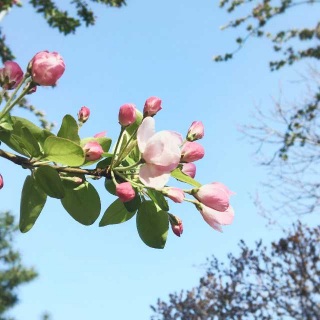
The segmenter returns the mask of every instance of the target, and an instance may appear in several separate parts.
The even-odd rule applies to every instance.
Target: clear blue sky
[[[1,22],[9,44],[22,67],[26,65],[36,52],[43,50],[57,51],[65,58],[66,70],[56,89],[41,88],[29,99],[39,108],[45,110],[48,118],[60,125],[62,117],[67,113],[75,116],[81,106],[86,105],[91,109],[91,119],[82,129],[81,136],[86,137],[107,129],[110,138],[116,138],[119,132],[117,121],[119,107],[126,102],[135,103],[141,110],[146,98],[155,94],[163,99],[163,109],[156,117],[157,130],[168,129],[185,133],[193,120],[202,120],[206,130],[202,143],[206,151],[206,157],[197,163],[197,180],[203,183],[221,181],[238,194],[231,199],[236,213],[234,224],[225,228],[222,234],[211,229],[202,219],[197,210],[189,204],[171,205],[171,212],[181,217],[184,224],[184,235],[179,239],[170,232],[165,250],[156,250],[146,247],[138,236],[134,219],[122,225],[98,228],[98,220],[92,227],[84,227],[73,220],[63,209],[59,201],[50,198],[35,226],[29,233],[17,236],[16,245],[21,251],[25,265],[34,265],[40,274],[38,279],[19,290],[21,302],[11,313],[18,319],[36,320],[43,311],[49,311],[55,320],[149,319],[151,312],[149,305],[156,303],[157,298],[167,299],[169,293],[195,286],[204,270],[196,266],[205,262],[205,258],[213,254],[222,259],[230,252],[237,252],[237,243],[242,238],[251,243],[261,237],[267,242],[277,237],[280,232],[265,228],[266,221],[257,215],[252,198],[260,184],[267,177],[264,169],[257,166],[252,155],[253,149],[237,130],[236,124],[248,123],[254,101],[267,108],[271,105],[271,95],[277,96],[280,82],[287,96],[294,97],[300,88],[293,80],[297,79],[303,64],[274,73],[269,72],[268,62],[274,55],[268,42],[252,40],[231,62],[218,64],[212,62],[212,56],[234,49],[234,38],[241,33],[237,30],[220,32],[219,26],[224,25],[231,17],[218,8],[218,1],[205,0],[200,2],[189,0],[136,1],[128,0],[128,6],[121,9],[109,9],[96,4],[97,25],[90,28],[80,28],[75,36],[65,37],[47,26],[45,20],[26,3],[22,9],[16,8]],[[27,172],[0,158],[0,170],[5,180],[5,187],[0,194],[0,210],[12,210],[18,217],[21,188]],[[310,11],[303,13],[300,8],[284,19],[286,27],[299,25],[301,18],[309,14],[307,24],[314,27],[318,17]],[[101,194],[103,212],[114,199],[104,190],[102,180],[94,183]],[[30,118],[29,114],[18,109],[13,112]],[[276,19],[272,27],[281,24]],[[62,7],[66,1],[57,1]]]

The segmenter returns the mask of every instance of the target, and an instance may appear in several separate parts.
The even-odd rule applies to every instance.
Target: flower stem
[[[123,128],[122,126],[121,129],[116,145],[113,156],[111,161],[111,165],[110,169],[112,169],[115,163],[115,161],[117,157],[117,150],[119,146],[120,141],[123,133],[125,130],[124,126]]]
[[[200,204],[200,202],[198,201],[185,198],[184,197],[184,201],[185,201],[195,204],[197,206],[201,205]]]
[[[136,167],[141,163],[141,160],[139,160],[139,161],[132,165],[125,167],[117,167],[112,170],[116,171],[126,171]]]
[[[116,165],[121,162],[122,158],[121,160],[121,156],[122,156],[129,145],[131,141],[135,136],[137,132],[139,127],[133,132],[133,133],[127,142],[125,146],[121,152],[120,153],[118,159],[116,163]]]
[[[11,102],[17,93],[29,76],[29,73],[25,73],[25,74],[21,81],[12,94],[9,98],[2,111],[0,115],[0,121],[3,118],[6,113],[7,113],[6,108],[8,108]]]

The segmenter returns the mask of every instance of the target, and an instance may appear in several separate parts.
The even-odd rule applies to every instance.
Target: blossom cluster
[[[28,157],[22,165],[33,172],[32,181],[36,189],[41,188],[45,195],[61,199],[63,205],[73,218],[84,224],[92,224],[99,214],[88,222],[86,217],[78,217],[65,199],[68,197],[70,187],[65,187],[66,180],[73,181],[72,192],[79,192],[81,185],[86,183],[87,178],[99,179],[105,177],[107,190],[117,196],[130,217],[138,210],[137,223],[144,218],[144,207],[148,207],[147,211],[164,212],[171,225],[173,233],[180,237],[183,231],[182,219],[169,213],[166,198],[176,203],[188,202],[194,204],[205,220],[214,230],[222,231],[221,226],[232,224],[235,212],[230,204],[230,197],[233,193],[224,184],[217,182],[202,185],[194,180],[197,169],[195,163],[204,157],[206,151],[198,141],[204,137],[204,124],[200,121],[192,122],[184,139],[180,133],[168,130],[155,132],[155,117],[162,108],[162,100],[154,96],[147,99],[141,113],[132,102],[122,105],[119,110],[118,121],[121,128],[119,137],[112,152],[108,152],[111,142],[106,137],[106,132],[98,133],[93,137],[80,140],[78,133],[83,124],[89,120],[91,111],[85,105],[78,111],[78,123],[70,114],[65,117],[57,137],[49,133],[41,132],[48,137],[40,143],[45,152],[36,147],[27,153]],[[24,95],[36,92],[37,86],[54,86],[65,71],[64,59],[56,52],[43,51],[36,54],[29,63],[25,75],[17,62],[7,61],[0,71],[0,84],[4,91],[15,90],[8,100],[0,115],[0,140],[16,151],[26,156],[25,149],[18,148],[10,139],[10,134],[21,134],[21,124],[17,130],[14,126],[14,117],[10,118],[10,110]],[[50,151],[59,147],[74,149],[78,157],[75,165],[75,157],[66,157],[60,149],[62,156]],[[169,186],[170,176],[193,187],[187,189]],[[53,185],[50,190],[41,181],[43,173],[51,177],[59,187]],[[138,227],[139,235],[148,245],[156,247],[146,235],[144,229]],[[76,171],[76,169],[99,161],[96,169]],[[16,94],[24,83],[23,92],[14,100]],[[0,174],[0,190],[3,186],[3,178]],[[110,223],[110,215],[101,219]],[[26,128],[22,133],[28,135],[28,127],[25,123]],[[2,132],[6,133],[2,139]],[[61,167],[55,163],[62,163]],[[18,121],[26,123],[23,119]],[[73,135],[68,134],[73,130]],[[116,206],[121,206],[118,201]],[[100,225],[106,223],[101,221]]]

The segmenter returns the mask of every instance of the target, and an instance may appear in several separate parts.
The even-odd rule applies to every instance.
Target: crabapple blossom
[[[196,165],[193,163],[184,163],[182,166],[182,167],[181,171],[185,174],[191,177],[192,178],[194,178],[196,174]]]
[[[195,142],[186,142],[183,146],[181,152],[182,158],[180,159],[184,162],[193,162],[201,159],[204,157],[204,153],[205,153],[204,149],[199,143]]]
[[[182,235],[183,231],[183,225],[182,221],[179,217],[171,215],[174,218],[169,220],[171,225],[172,230],[175,235],[179,237]]]
[[[85,154],[86,160],[90,161],[94,161],[100,159],[104,151],[99,143],[95,141],[91,141],[87,143],[83,148],[85,152]]]
[[[136,119],[136,108],[134,104],[125,104],[121,106],[119,112],[119,123],[122,125],[120,126],[126,127],[134,123]]]
[[[90,115],[90,109],[85,106],[84,106],[79,110],[78,114],[78,118],[79,122],[84,123],[89,119]]]
[[[8,90],[15,89],[19,84],[22,80],[23,76],[23,72],[19,65],[15,62],[11,61],[6,61],[4,64],[4,68],[0,68],[0,84],[3,88]]]
[[[135,191],[132,186],[129,182],[125,182],[116,185],[116,194],[122,202],[127,202],[135,198]]]
[[[184,191],[180,189],[175,187],[165,187],[162,191],[165,195],[173,201],[177,203],[182,203],[185,197]]]
[[[55,85],[57,81],[63,74],[65,70],[65,64],[63,58],[56,52],[49,53],[48,51],[41,51],[34,56],[30,63],[31,69],[31,75],[34,82],[40,85],[45,86],[51,86]]]
[[[94,135],[94,138],[98,138],[105,137],[107,133],[107,131],[103,131],[103,132],[98,133]]]
[[[4,183],[2,175],[0,173],[0,189],[2,189],[4,185]]]
[[[146,100],[143,111],[144,116],[152,116],[162,109],[161,104],[162,102],[160,98],[153,96]]]

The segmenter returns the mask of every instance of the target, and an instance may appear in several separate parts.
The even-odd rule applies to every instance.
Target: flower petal
[[[148,141],[144,151],[143,156],[144,160],[148,163],[164,167],[168,167],[168,170],[171,171],[177,167],[180,161],[181,155],[179,144],[179,140],[176,135],[169,131],[160,131],[152,136]]]
[[[164,173],[163,168],[150,164],[145,164],[140,167],[139,177],[141,182],[145,185],[149,187],[152,187],[156,189],[161,189],[165,186],[168,181],[170,177],[170,172],[166,171]]]
[[[222,232],[222,230],[220,226],[225,225],[229,225],[233,222],[234,216],[234,210],[230,205],[229,207],[226,211],[222,212],[212,209],[204,205],[202,205],[202,209],[200,212],[202,215],[204,220],[213,228],[218,231]]]
[[[155,120],[151,117],[146,117],[143,121],[138,130],[137,134],[138,146],[141,153],[144,153],[146,145],[149,139],[154,135],[155,131]]]

